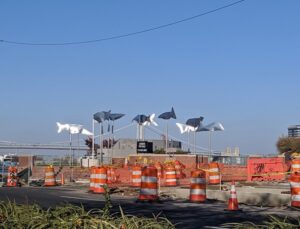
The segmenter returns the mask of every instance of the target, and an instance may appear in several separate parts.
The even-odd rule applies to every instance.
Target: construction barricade
[[[163,167],[161,163],[160,162],[156,162],[155,165],[156,170],[157,168],[157,174],[158,178],[162,178]]]
[[[220,175],[220,171],[219,166],[217,162],[211,162],[209,165],[209,184],[220,184],[221,180]]]
[[[297,172],[293,174],[290,176],[289,182],[290,180],[291,194],[291,206],[293,207],[300,208],[300,172]]]
[[[177,186],[178,182],[176,176],[176,172],[175,167],[171,164],[167,164],[169,165],[166,165],[164,169],[165,181],[165,186]]]
[[[89,191],[93,192],[95,187],[95,169],[96,169],[95,167],[91,167],[90,170],[90,184]]]
[[[147,166],[149,167],[145,167],[142,169],[141,184],[140,193],[138,199],[140,201],[151,201],[158,200],[158,184],[157,169],[153,166]]]
[[[100,168],[95,168],[94,181],[94,193],[104,194],[105,193],[105,189],[104,187],[107,183],[107,169],[104,167],[98,167]]]
[[[184,172],[183,174],[183,170],[185,167],[180,161],[176,160],[175,159],[174,164],[176,173],[176,177],[177,179],[181,179],[185,177]]]
[[[202,202],[206,201],[206,181],[205,177],[206,175],[205,171],[197,169],[197,170],[191,172],[190,187],[190,201],[195,202]]]
[[[141,182],[142,170],[141,166],[137,165],[136,165],[132,167],[131,182],[132,187],[139,187],[141,186]]]
[[[52,166],[49,166],[45,168],[45,179],[44,186],[49,186],[47,187],[54,186],[56,185],[56,183],[54,169]]]
[[[292,173],[299,172],[300,172],[300,159],[294,159],[293,161],[292,159],[291,167],[291,171]]]
[[[16,167],[10,166],[8,169],[8,173],[7,182],[6,186],[11,187],[16,187],[18,182],[17,175],[17,169]]]

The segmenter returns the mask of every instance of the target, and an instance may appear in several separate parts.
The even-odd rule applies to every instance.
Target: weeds
[[[269,219],[263,222],[261,223],[263,224],[258,225],[251,222],[236,223],[232,223],[224,224],[223,226],[227,228],[240,229],[295,229],[300,228],[300,217],[297,218],[299,219],[285,217],[283,218],[284,217],[269,216]]]

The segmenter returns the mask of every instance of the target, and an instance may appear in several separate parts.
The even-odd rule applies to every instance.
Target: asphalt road
[[[110,197],[114,206],[113,211],[118,211],[120,205],[127,214],[141,215],[151,217],[160,213],[168,218],[172,222],[177,224],[177,228],[191,229],[198,228],[211,228],[220,227],[223,223],[250,221],[258,223],[264,220],[270,215],[290,216],[295,217],[299,215],[300,211],[292,210],[288,208],[271,208],[240,205],[242,211],[236,212],[225,211],[226,203],[214,201],[209,201],[203,204],[191,203],[184,200],[170,200],[159,203],[136,203],[136,197],[124,197],[114,194]],[[32,203],[36,203],[45,208],[62,204],[67,203],[78,205],[82,204],[86,209],[97,208],[102,208],[104,205],[104,199],[102,195],[88,193],[87,189],[70,187],[57,187],[49,188],[33,187],[11,188],[6,187],[0,188],[0,200],[10,200],[23,204]]]

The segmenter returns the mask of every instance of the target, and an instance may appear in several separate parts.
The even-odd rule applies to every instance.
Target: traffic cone
[[[231,211],[235,211],[239,210],[238,205],[237,194],[235,188],[235,183],[233,180],[231,186],[230,196],[228,204],[228,209],[226,210]]]
[[[61,185],[65,185],[65,183],[64,174],[62,172],[61,177]]]
[[[123,168],[127,169],[128,167],[128,161],[127,156],[125,159]]]

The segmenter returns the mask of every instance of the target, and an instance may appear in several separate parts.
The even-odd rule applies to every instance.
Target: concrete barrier
[[[290,194],[282,194],[281,191],[289,191],[289,188],[283,189],[282,188],[278,189],[273,188],[271,189],[264,189],[249,187],[244,187],[240,188],[236,188],[238,201],[243,204],[268,207],[273,207],[290,206]],[[229,198],[229,191],[211,190],[207,190],[207,199],[216,200],[227,202]],[[182,189],[177,188],[172,190],[170,189],[165,191],[175,194],[177,198],[189,199],[189,188],[180,188]]]

